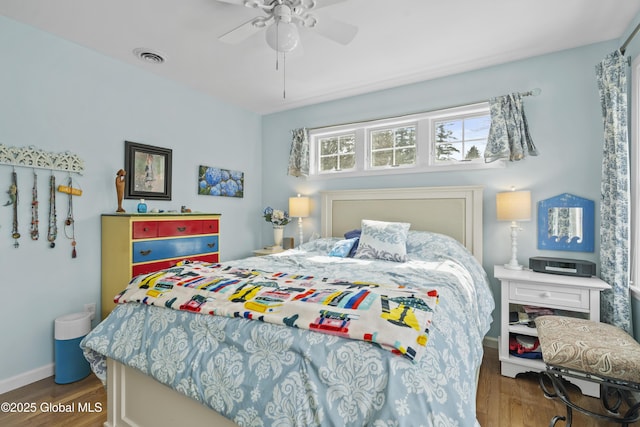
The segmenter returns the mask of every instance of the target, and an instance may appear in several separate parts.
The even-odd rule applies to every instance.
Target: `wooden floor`
[[[35,411],[18,413],[0,411],[0,426],[7,427],[53,427],[57,426],[72,427],[100,427],[106,420],[106,392],[99,380],[92,373],[88,378],[72,384],[64,385],[56,385],[51,377],[13,391],[0,395],[0,403],[9,402],[16,410],[20,404],[30,410],[35,407]],[[486,348],[480,375],[477,402],[477,417],[482,427],[547,427],[552,416],[565,413],[564,406],[554,400],[549,400],[544,397],[538,385],[538,380],[535,374],[520,375],[515,379],[500,376],[497,349]],[[597,421],[574,411],[574,427],[598,427],[619,426],[619,424]],[[600,401],[593,398],[580,396],[577,389],[572,388],[579,403],[593,410],[600,408]],[[558,427],[565,426],[560,421]],[[640,422],[633,425],[640,427]]]

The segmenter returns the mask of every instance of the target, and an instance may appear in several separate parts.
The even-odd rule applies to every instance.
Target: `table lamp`
[[[523,269],[522,265],[518,264],[517,257],[517,247],[518,221],[529,221],[531,218],[531,198],[530,191],[517,191],[513,190],[508,192],[497,193],[496,198],[497,219],[503,221],[511,221],[511,240],[512,250],[510,262],[503,266],[508,269],[517,270]]]
[[[310,212],[310,202],[308,197],[302,197],[298,193],[297,197],[293,197],[289,198],[289,213],[290,217],[298,217],[299,239],[299,245],[303,244],[303,231],[302,218],[308,217]]]

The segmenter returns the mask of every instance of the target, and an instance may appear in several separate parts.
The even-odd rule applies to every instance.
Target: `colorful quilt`
[[[319,278],[309,275],[280,272],[273,273],[218,264],[196,262],[192,263],[180,263],[174,267],[134,278],[126,289],[114,298],[115,303],[134,302],[218,316],[238,317],[311,330],[374,343],[413,360],[419,360],[427,343],[429,329],[438,300],[438,291],[401,286],[355,281]]]

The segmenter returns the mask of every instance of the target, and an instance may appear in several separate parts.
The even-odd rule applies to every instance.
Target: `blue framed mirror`
[[[554,197],[540,201],[538,205],[538,249],[547,250],[594,252],[594,201],[566,193]]]

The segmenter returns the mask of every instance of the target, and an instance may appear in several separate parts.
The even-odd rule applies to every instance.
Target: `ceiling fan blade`
[[[217,38],[221,41],[230,44],[237,44],[243,41],[251,36],[257,32],[261,29],[253,25],[254,18],[237,27],[222,35]]]
[[[357,27],[353,25],[326,17],[317,17],[317,24],[312,28],[321,35],[341,44],[346,45],[350,43],[355,37],[358,31]]]

